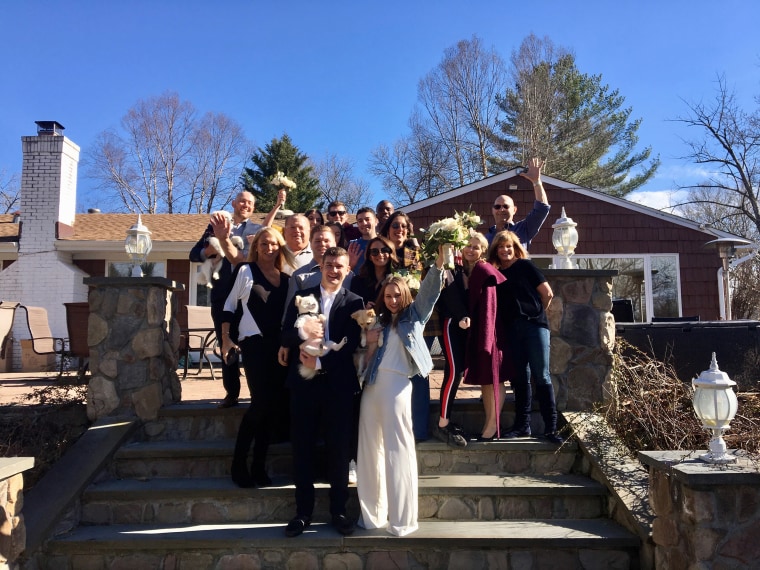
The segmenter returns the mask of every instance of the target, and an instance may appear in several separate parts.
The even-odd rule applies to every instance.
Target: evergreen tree
[[[240,179],[245,191],[251,192],[256,198],[256,210],[260,212],[269,212],[275,203],[278,189],[272,186],[270,182],[279,170],[297,184],[297,188],[288,192],[285,208],[299,213],[315,207],[322,208],[322,204],[318,202],[321,196],[319,181],[309,163],[309,158],[294,146],[288,134],[283,134],[281,139],[274,139],[263,148],[259,148],[251,157],[253,168],[245,167]]]
[[[524,164],[531,156],[546,159],[545,173],[556,177],[617,196],[623,196],[642,185],[652,177],[659,165],[659,158],[650,160],[651,146],[637,152],[639,120],[629,120],[633,109],[624,107],[625,98],[602,83],[601,75],[585,75],[576,68],[574,55],[562,50],[556,50],[549,39],[539,40],[531,34],[512,58],[514,86],[498,99],[504,118],[498,123],[503,136],[495,136],[498,156],[491,158],[495,168],[502,170],[511,165]]]

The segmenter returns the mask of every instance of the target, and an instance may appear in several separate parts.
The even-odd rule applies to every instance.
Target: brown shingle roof
[[[156,241],[176,242],[180,241],[189,242],[198,240],[208,225],[209,219],[209,214],[141,214],[142,223],[151,231],[151,240]],[[77,214],[75,219],[73,235],[63,238],[67,241],[123,241],[127,230],[137,222],[137,214],[114,214],[98,213],[96,214]],[[265,214],[254,213],[251,218],[254,222],[259,223],[263,221]]]

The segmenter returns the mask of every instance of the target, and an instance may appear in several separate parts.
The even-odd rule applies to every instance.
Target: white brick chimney
[[[82,281],[87,274],[73,265],[71,255],[58,252],[55,246],[59,231],[74,224],[75,216],[77,171],[80,148],[61,134],[64,128],[56,121],[37,121],[38,129],[37,136],[22,136],[23,161],[21,185],[21,230],[17,260],[0,273],[0,288],[3,300],[18,301],[25,305],[40,306],[47,308],[51,331],[55,337],[67,337],[64,302],[87,301],[87,288]],[[25,311],[18,311],[13,330],[14,344],[14,370],[20,370],[21,352],[19,340],[29,338]]]

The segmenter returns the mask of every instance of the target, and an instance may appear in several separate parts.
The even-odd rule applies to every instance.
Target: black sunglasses
[[[403,224],[396,222],[394,222],[391,226],[392,229],[406,229],[409,227],[405,224]]]
[[[393,252],[392,251],[391,249],[387,247],[383,247],[381,248],[370,248],[369,251],[370,256],[377,256],[381,254],[381,253],[389,255]]]
[[[500,204],[496,204],[492,206],[494,210],[509,209],[509,206]]]
[[[342,216],[346,214],[346,211],[344,210],[338,210],[334,211],[330,211],[329,210],[328,215],[332,217],[338,216]]]

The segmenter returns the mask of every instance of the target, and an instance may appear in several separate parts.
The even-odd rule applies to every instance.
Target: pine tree
[[[321,196],[319,181],[309,163],[309,158],[294,146],[288,134],[283,134],[281,139],[274,139],[263,148],[259,148],[251,157],[253,168],[245,167],[240,178],[245,190],[256,196],[256,211],[267,212],[274,206],[278,189],[273,187],[270,182],[278,171],[282,172],[297,184],[297,189],[288,192],[285,208],[299,213],[315,207],[321,208],[322,204],[318,202]]]
[[[545,174],[621,197],[642,185],[653,176],[659,164],[659,158],[650,160],[651,146],[637,152],[639,120],[629,120],[633,109],[624,107],[625,99],[619,92],[602,83],[601,75],[586,75],[577,70],[574,56],[562,50],[555,50],[549,39],[539,40],[531,34],[512,58],[514,87],[498,100],[504,116],[499,125],[502,136],[495,136],[498,155],[491,160],[497,169],[524,163],[533,156],[546,159]]]

